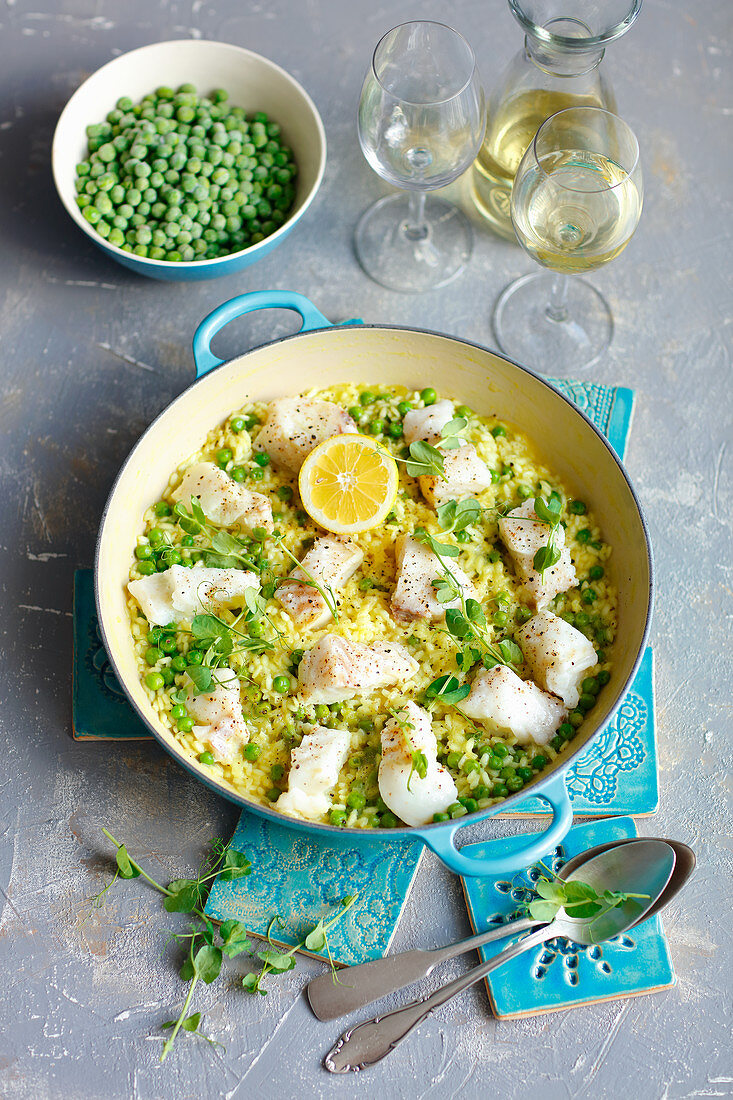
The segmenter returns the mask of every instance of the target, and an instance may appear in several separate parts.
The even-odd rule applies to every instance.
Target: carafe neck
[[[549,22],[544,28],[548,37],[540,37],[530,34],[525,35],[525,48],[528,59],[541,70],[556,76],[573,77],[583,75],[597,68],[604,57],[604,49],[597,46],[584,47],[584,39],[590,36],[590,29],[576,19],[557,19]],[[573,46],[566,45],[567,39],[573,39]],[[557,40],[558,36],[566,40],[562,43]]]

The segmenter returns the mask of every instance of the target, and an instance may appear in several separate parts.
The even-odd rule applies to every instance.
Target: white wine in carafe
[[[523,92],[498,105],[492,116],[490,107],[485,139],[472,169],[472,192],[477,209],[488,221],[496,233],[513,240],[515,235],[510,216],[510,202],[513,179],[522,157],[541,124],[551,115],[568,107],[587,106],[609,106],[600,95],[582,95],[537,89]]]

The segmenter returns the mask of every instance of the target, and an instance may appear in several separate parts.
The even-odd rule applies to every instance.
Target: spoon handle
[[[552,938],[557,934],[553,923],[538,929],[517,943],[511,945],[498,955],[435,991],[432,995],[402,1007],[386,1015],[362,1023],[344,1032],[324,1060],[325,1067],[332,1073],[344,1073],[363,1069],[374,1064],[383,1058],[435,1009],[476,982],[501,965],[532,947]]]
[[[321,1020],[335,1019],[412,984],[428,974],[440,963],[468,951],[536,926],[539,922],[530,918],[525,918],[498,927],[446,947],[432,950],[414,950],[391,955],[346,968],[340,972],[338,982],[334,982],[331,974],[324,974],[312,980],[307,987],[307,995],[314,1014]]]

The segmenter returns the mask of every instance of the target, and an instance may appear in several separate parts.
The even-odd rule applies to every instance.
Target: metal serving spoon
[[[412,950],[374,960],[343,969],[339,982],[334,982],[332,974],[324,974],[312,980],[307,987],[308,998],[314,1014],[322,1021],[338,1018],[399,990],[429,975],[437,965],[452,958],[495,941],[546,923],[527,917],[492,929],[445,947],[429,950]],[[694,854],[687,846],[678,842],[665,841],[675,850],[677,858],[673,875],[657,905],[665,904],[683,885],[695,864]],[[596,856],[620,844],[637,842],[639,837],[592,847],[572,858],[559,871],[558,877],[564,880],[577,868]],[[645,915],[651,916],[656,908]]]
[[[325,1068],[334,1073],[357,1071],[374,1064],[384,1057],[435,1009],[504,963],[534,946],[557,937],[564,937],[587,946],[602,942],[625,931],[643,919],[661,897],[674,871],[676,857],[673,848],[664,841],[644,839],[628,845],[616,845],[582,864],[582,879],[578,867],[567,875],[566,881],[582,881],[593,887],[600,896],[606,890],[646,894],[648,899],[631,899],[595,918],[571,919],[561,912],[552,922],[536,930],[498,955],[437,990],[431,995],[349,1029],[342,1035],[324,1060]]]

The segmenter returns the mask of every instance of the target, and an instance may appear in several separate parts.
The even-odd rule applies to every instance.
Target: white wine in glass
[[[598,291],[584,280],[568,277],[592,270],[612,261],[626,247],[638,224],[643,202],[643,186],[638,144],[632,131],[620,118],[600,107],[573,107],[557,113],[542,124],[519,164],[510,196],[512,222],[520,245],[549,272],[523,276],[505,289],[494,311],[494,330],[501,349],[520,362],[552,375],[577,371],[593,363],[611,342],[614,322],[609,307]]]

